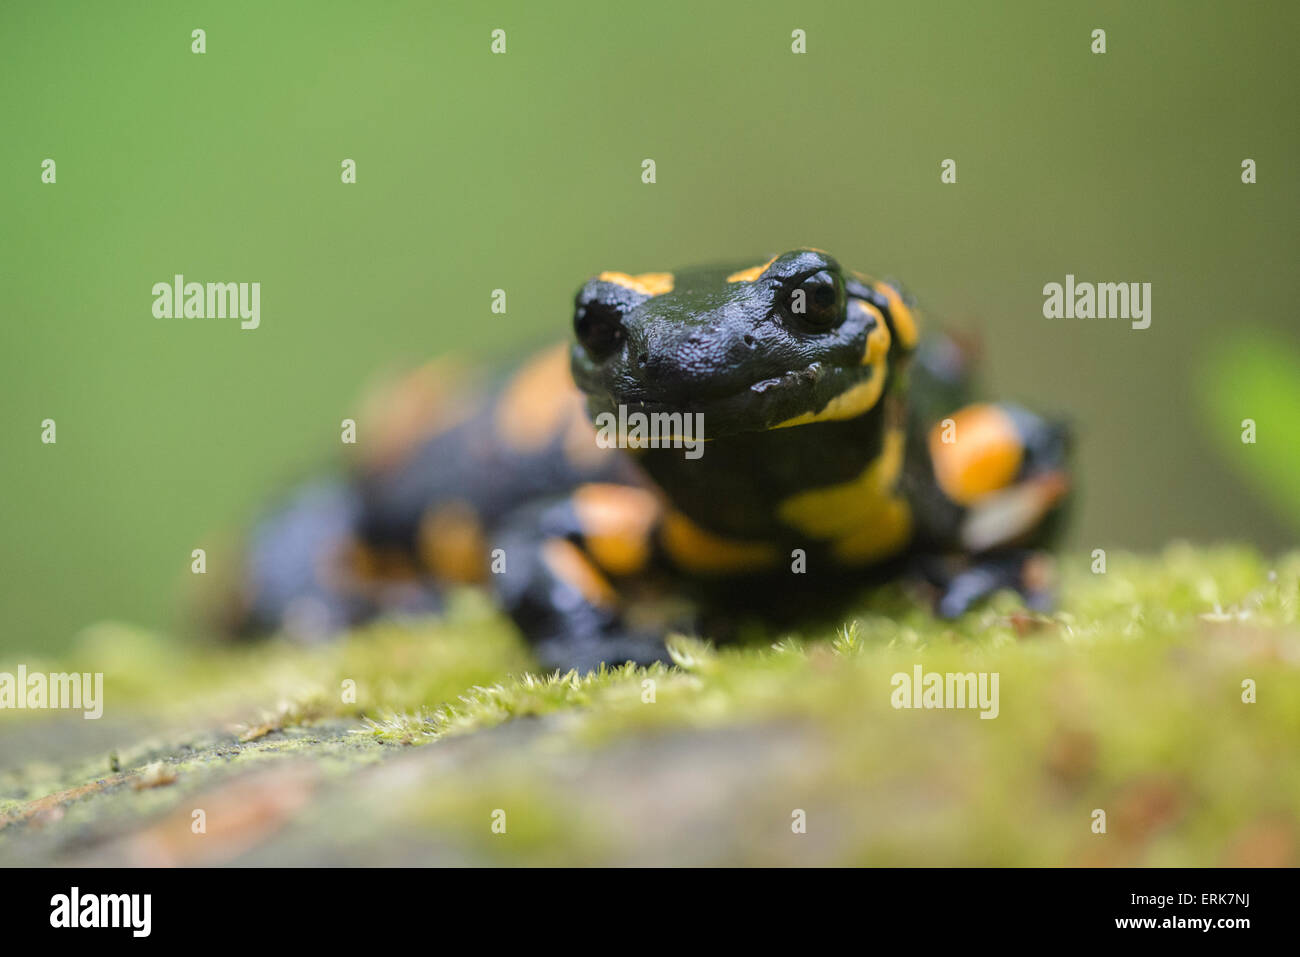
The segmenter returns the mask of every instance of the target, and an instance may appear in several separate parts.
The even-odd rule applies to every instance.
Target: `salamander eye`
[[[626,332],[622,322],[622,314],[617,305],[607,302],[596,300],[576,303],[574,320],[574,331],[579,342],[593,359],[601,359],[614,353],[624,341]]]
[[[843,283],[839,276],[827,270],[822,270],[805,278],[789,292],[787,302],[790,313],[815,330],[824,331],[834,327],[843,319],[845,300]]]

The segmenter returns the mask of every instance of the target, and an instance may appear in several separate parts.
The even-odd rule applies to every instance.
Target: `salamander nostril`
[[[594,359],[601,359],[613,353],[624,342],[625,334],[621,316],[617,310],[601,303],[589,303],[578,307],[575,313],[574,328],[577,339]]]
[[[744,343],[748,348],[753,349],[755,346],[755,340],[753,336],[749,334],[745,334],[743,338]]]

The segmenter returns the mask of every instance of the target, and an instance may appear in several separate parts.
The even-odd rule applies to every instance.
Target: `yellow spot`
[[[573,492],[572,500],[587,550],[603,569],[613,576],[629,575],[642,569],[648,560],[650,552],[649,534],[660,512],[658,501],[652,493],[644,489],[609,483],[589,483],[581,486]]]
[[[894,497],[887,500],[871,522],[862,526],[852,533],[836,540],[832,546],[832,553],[838,561],[848,564],[863,564],[879,560],[895,554],[904,548],[911,537],[912,523],[911,509],[901,497]]]
[[[890,343],[890,333],[883,317],[878,310],[861,300],[853,299],[851,303],[853,307],[864,309],[875,315],[877,322],[867,339],[864,349],[863,364],[871,368],[871,375],[831,399],[823,409],[817,412],[807,412],[786,420],[772,427],[777,429],[804,425],[817,422],[832,421],[854,418],[873,408],[881,396],[886,378],[887,359]]]
[[[617,596],[609,582],[575,544],[566,539],[552,538],[543,543],[541,552],[543,561],[555,577],[576,589],[590,604],[602,607],[611,607],[617,603]]]
[[[906,349],[910,350],[915,347],[918,337],[918,328],[915,316],[912,311],[904,302],[898,291],[888,284],[882,282],[878,282],[873,285],[876,291],[887,297],[891,317],[901,345]]]
[[[418,548],[424,564],[435,577],[452,583],[472,583],[484,581],[487,576],[487,545],[475,510],[465,501],[451,500],[430,509],[422,517],[418,531]]]
[[[993,404],[976,404],[965,407],[951,416],[953,441],[945,444],[943,437],[949,431],[941,421],[933,427],[929,436],[929,448],[937,482],[946,495],[957,504],[968,505],[988,494],[1005,487],[1015,478],[1023,460],[1023,446],[1014,422],[1006,412]]]
[[[870,376],[831,399],[821,411],[804,413],[779,423],[771,428],[783,428],[799,426],[817,422],[842,420],[853,418],[864,413],[874,407],[883,390],[885,379],[884,364],[882,360],[873,366]]]
[[[748,542],[725,538],[702,528],[680,512],[673,512],[666,516],[660,535],[662,543],[674,562],[686,571],[699,574],[722,574],[760,570],[774,565],[778,559],[774,546],[764,542]]]
[[[862,365],[874,365],[883,363],[887,356],[891,343],[891,338],[888,326],[883,315],[877,308],[859,299],[851,299],[851,306],[867,312],[875,318],[876,324],[868,335],[863,356]]]
[[[674,287],[674,274],[670,272],[647,273],[632,275],[620,272],[605,271],[599,274],[598,279],[602,281],[610,282],[648,296],[655,296],[670,292]]]
[[[775,261],[779,257],[774,257],[761,265],[738,271],[728,276],[726,280],[729,283],[739,282],[743,281],[750,282],[757,280]]]
[[[856,478],[846,483],[802,492],[788,499],[779,506],[778,517],[787,524],[815,538],[832,539],[832,554],[843,563],[867,563],[893,554],[906,545],[912,530],[911,512],[906,502],[894,491],[903,466],[905,439],[903,429],[892,428],[886,432],[881,455]]]
[[[563,343],[537,356],[521,369],[507,387],[498,403],[495,413],[495,425],[504,442],[518,452],[537,452],[544,448],[561,429],[569,425],[573,417],[583,415],[581,394],[573,382],[569,366],[569,347]]]
[[[885,433],[881,454],[857,477],[845,483],[800,492],[782,502],[778,509],[778,517],[785,523],[812,537],[823,539],[842,537],[874,519],[890,499],[903,466],[905,439],[902,429],[891,429]]]

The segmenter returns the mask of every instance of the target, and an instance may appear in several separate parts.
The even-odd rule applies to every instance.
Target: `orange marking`
[[[810,489],[796,494],[779,504],[777,513],[780,520],[805,534],[819,538],[841,538],[860,527],[874,525],[893,495],[904,464],[905,438],[903,429],[891,429],[885,433],[881,454],[856,477],[840,484]]]
[[[750,282],[757,280],[775,261],[777,257],[774,256],[765,263],[761,265],[738,271],[728,276],[726,280],[729,283],[745,281]]]
[[[919,333],[916,319],[912,311],[904,302],[899,292],[887,283],[879,282],[873,284],[873,288],[887,298],[891,315],[900,344],[906,349],[913,349],[917,342]]]
[[[911,509],[901,497],[893,497],[884,502],[871,521],[848,535],[834,541],[832,548],[838,560],[845,563],[869,563],[897,553],[908,543],[912,530],[912,518]]]
[[[418,531],[418,548],[425,565],[437,578],[454,583],[477,583],[487,579],[487,546],[480,521],[473,507],[461,500],[450,500],[426,511],[421,519]]]
[[[661,541],[676,564],[688,571],[703,574],[721,574],[759,570],[774,565],[777,560],[777,552],[771,544],[763,542],[744,542],[725,538],[703,528],[680,512],[672,512],[665,519],[661,532]]]
[[[859,299],[850,299],[851,306],[864,310],[874,316],[876,323],[868,335],[862,361],[862,365],[871,365],[883,362],[888,353],[892,341],[888,326],[882,313],[875,307]]]
[[[647,273],[636,275],[631,275],[621,272],[606,271],[599,274],[598,279],[602,281],[610,282],[648,296],[655,296],[670,292],[674,287],[675,278],[673,273],[669,272]]]
[[[549,570],[559,579],[575,588],[589,603],[601,607],[609,607],[617,604],[617,596],[609,582],[578,547],[566,539],[552,538],[542,544],[542,557]]]
[[[507,387],[496,408],[495,421],[498,432],[507,445],[519,452],[537,452],[544,448],[562,428],[567,427],[574,416],[583,416],[581,394],[573,382],[569,366],[569,346],[562,344],[537,356],[521,369]]]
[[[574,468],[580,470],[593,470],[599,467],[609,456],[619,454],[621,450],[601,447],[597,441],[597,431],[584,412],[572,417],[564,436],[563,449],[565,457]]]
[[[986,495],[1006,487],[1015,477],[1022,463],[1024,451],[1022,443],[1013,421],[1005,411],[992,404],[976,404],[965,407],[951,416],[953,441],[944,443],[945,428],[942,420],[933,427],[929,436],[929,448],[937,482],[946,495],[958,504],[969,505]]]
[[[881,361],[872,366],[872,372],[866,379],[852,386],[830,400],[821,411],[804,413],[774,425],[773,429],[795,427],[817,422],[842,420],[855,417],[873,408],[882,395],[885,379],[885,363]]]
[[[391,383],[380,384],[365,398],[359,425],[363,460],[366,467],[377,470],[393,466],[420,443],[463,422],[475,410],[477,403],[469,392],[469,378],[462,369],[446,358],[428,362]]]
[[[1069,484],[1065,472],[1053,471],[1027,479],[1009,488],[986,496],[966,516],[961,529],[961,539],[964,546],[974,552],[1017,541],[1031,533],[1068,492]]]
[[[573,494],[572,500],[588,550],[597,563],[610,574],[616,576],[628,575],[643,569],[650,555],[649,534],[659,515],[659,504],[654,495],[645,489],[609,483],[591,483],[580,486]]]
[[[345,569],[342,575],[336,574],[332,564],[327,561],[318,572],[323,578],[340,586],[346,586],[349,577],[372,583],[399,582],[411,581],[418,577],[418,571],[409,555],[400,549],[384,548],[374,548],[360,542],[351,542],[347,547]],[[351,576],[346,575],[350,570]]]

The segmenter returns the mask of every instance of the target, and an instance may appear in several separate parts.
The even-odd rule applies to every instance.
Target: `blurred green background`
[[[803,243],[829,249],[851,267],[902,278],[935,321],[982,331],[989,390],[1073,417],[1080,435],[1073,547],[1151,547],[1171,538],[1246,540],[1271,550],[1296,541],[1300,351],[1294,300],[1300,217],[1295,2],[781,4],[163,3],[8,3],[0,7],[0,252],[5,314],[0,330],[0,426],[3,438],[0,652],[61,648],[87,623],[113,617],[189,634],[190,549],[207,547],[210,572],[238,560],[237,535],[266,496],[338,455],[338,426],[376,373],[450,351],[502,363],[566,332],[572,292],[600,269],[647,271],[712,260],[752,260]],[[195,281],[261,281],[262,328],[244,333],[234,321],[155,320],[150,287],[180,271]],[[1082,280],[1153,282],[1153,326],[1138,333],[1119,320],[1046,321],[1041,286],[1069,273]],[[1257,420],[1259,445],[1239,443],[1243,417]],[[508,315],[490,313],[490,290],[508,290]],[[507,30],[508,54],[490,55],[490,31]],[[40,444],[40,422],[57,419],[58,445]],[[940,184],[942,159],[958,160],[958,184]],[[340,184],[341,159],[357,160],[358,184]],[[1258,184],[1240,183],[1244,157],[1258,162]],[[790,53],[792,29],[807,31],[807,55]],[[57,185],[39,182],[44,158],[57,160]],[[207,54],[190,53],[192,29],[207,30]],[[1106,29],[1108,53],[1092,55],[1090,32]],[[656,159],[658,183],[642,185],[640,162]]]

